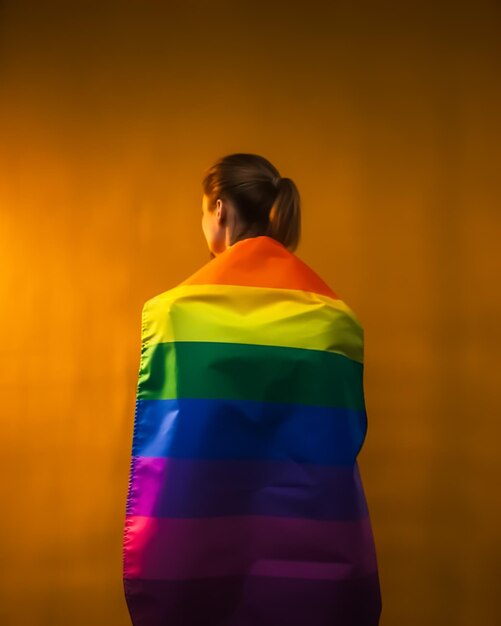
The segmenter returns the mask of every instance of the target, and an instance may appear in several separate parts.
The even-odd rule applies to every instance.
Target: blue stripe
[[[132,454],[136,456],[145,456],[202,459],[258,459],[281,460],[332,465],[352,465],[361,448],[366,434],[367,418],[364,410],[279,403],[266,403],[243,400],[179,399],[161,400],[137,400]]]

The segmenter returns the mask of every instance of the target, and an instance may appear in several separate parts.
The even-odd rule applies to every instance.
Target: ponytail
[[[291,251],[295,250],[299,242],[301,230],[300,196],[297,187],[292,179],[285,177],[278,180],[278,193],[270,211],[269,218],[268,235],[279,241],[287,248]]]

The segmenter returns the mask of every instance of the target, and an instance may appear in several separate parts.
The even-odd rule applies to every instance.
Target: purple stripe
[[[250,574],[255,575],[329,579],[339,579],[362,576],[377,570],[375,550],[369,516],[353,521],[321,521],[297,518],[258,516],[227,517],[194,519],[138,517],[128,516],[125,521],[124,544],[124,576],[131,578],[166,579],[185,579],[201,577]]]
[[[244,576],[199,579],[186,581],[149,580],[140,579],[124,580],[125,595],[133,626],[276,626],[280,624],[291,626],[378,626],[381,609],[381,597],[378,577],[375,573],[364,577],[340,581]]]
[[[367,516],[368,512],[357,463],[351,466],[331,466],[300,463],[291,461],[250,460],[200,460],[148,457],[132,457],[132,488],[127,503],[127,515],[159,517],[212,517],[221,516],[264,515],[308,518],[322,520],[349,520]]]

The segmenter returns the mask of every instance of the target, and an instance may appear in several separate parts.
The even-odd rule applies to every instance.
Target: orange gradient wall
[[[126,626],[129,622],[121,581],[122,539],[139,356],[142,302],[178,283],[210,259],[201,228],[201,177],[216,158],[231,152],[256,152],[267,157],[299,186],[303,204],[303,235],[297,254],[319,272],[358,315],[365,328],[365,383],[369,430],[360,461],[378,551],[383,599],[382,626],[487,626],[501,623],[499,591],[501,568],[499,461],[500,416],[499,107],[499,6],[483,0],[468,4],[418,3],[238,2],[29,2],[12,0],[1,7],[0,189],[1,407],[0,624],[11,626]]]

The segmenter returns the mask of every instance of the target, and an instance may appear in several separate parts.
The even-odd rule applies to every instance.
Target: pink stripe
[[[369,516],[353,521],[324,521],[296,518],[261,516],[247,516],[200,518],[158,518],[129,515],[126,519],[124,541],[124,576],[131,578],[162,579],[188,579],[200,577],[247,574],[267,576],[299,577],[313,579],[341,579],[367,575],[377,570],[375,550]]]

